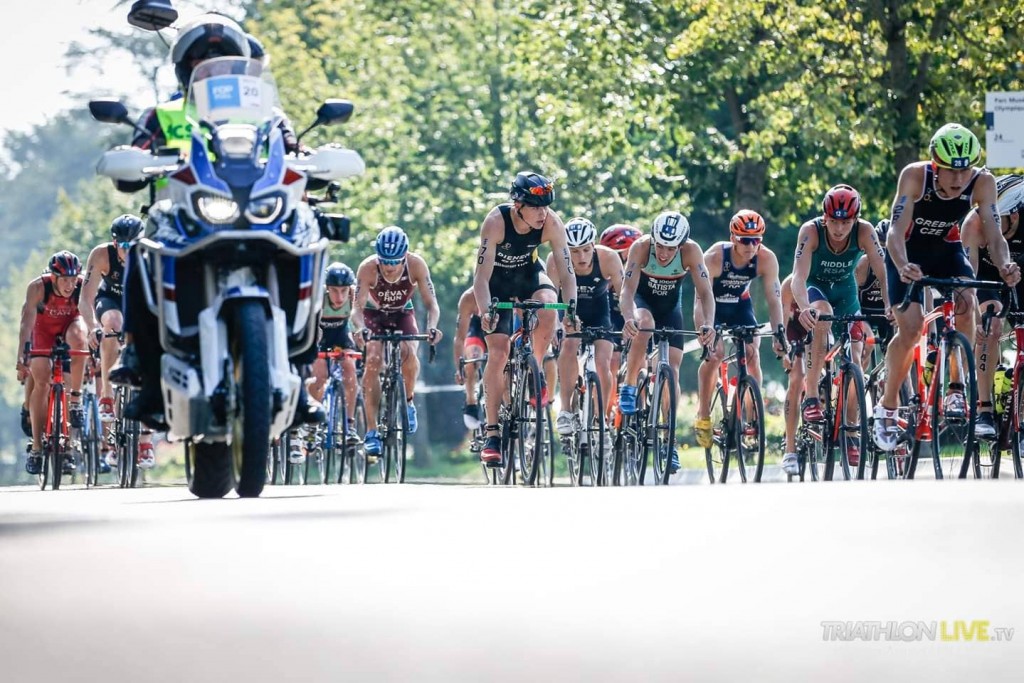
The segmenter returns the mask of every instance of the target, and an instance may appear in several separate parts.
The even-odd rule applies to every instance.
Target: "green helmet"
[[[954,169],[967,169],[980,159],[981,151],[980,144],[976,136],[968,129],[956,123],[948,123],[940,128],[931,139],[929,149],[933,160],[938,166]]]

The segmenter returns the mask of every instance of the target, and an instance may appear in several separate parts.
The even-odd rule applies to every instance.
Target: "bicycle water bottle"
[[[997,365],[993,380],[994,396],[994,406],[997,414],[1001,414],[1005,412],[1009,409],[1009,404],[1012,399],[1012,379],[1013,369],[1001,363]]]
[[[929,348],[924,365],[924,372],[923,372],[925,384],[930,384],[932,377],[935,364],[937,357],[937,349],[929,342]]]

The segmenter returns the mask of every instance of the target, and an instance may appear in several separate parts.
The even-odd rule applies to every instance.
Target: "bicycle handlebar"
[[[531,300],[527,300],[520,302],[504,302],[493,299],[490,306],[491,312],[495,310],[539,310],[543,309],[554,310],[568,310],[571,305],[564,303],[550,303]]]
[[[396,342],[409,341],[430,341],[431,335],[427,334],[416,334],[412,335],[402,334],[396,334],[392,332],[382,334],[372,334],[364,338],[368,341]],[[436,345],[430,344],[428,354],[428,362],[433,364],[436,354]]]
[[[919,280],[912,282],[909,287],[903,300],[897,308],[901,312],[905,311],[912,302],[913,298],[925,287],[932,287],[944,294],[955,289],[967,288],[982,289],[1001,289],[1009,286],[1001,282],[985,281],[963,278],[944,278],[924,277]]]

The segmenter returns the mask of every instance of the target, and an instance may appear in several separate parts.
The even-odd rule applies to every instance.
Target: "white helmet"
[[[997,177],[998,212],[1000,216],[1008,216],[1014,213],[1024,210],[1024,176],[1014,174]]]
[[[681,213],[673,211],[665,211],[658,215],[652,225],[652,234],[654,242],[663,246],[676,247],[682,244],[688,239],[690,232],[690,227],[687,219]]]
[[[574,217],[565,225],[568,247],[572,248],[576,248],[585,246],[596,241],[597,233],[596,229],[592,222],[582,217]]]

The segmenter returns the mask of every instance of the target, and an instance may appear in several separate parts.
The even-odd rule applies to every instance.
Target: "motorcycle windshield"
[[[195,67],[186,97],[186,106],[190,117],[197,121],[205,121],[216,126],[227,124],[249,124],[259,126],[275,116],[275,111],[280,111],[277,87],[271,72],[259,61],[237,57],[220,57],[204,61]]]

